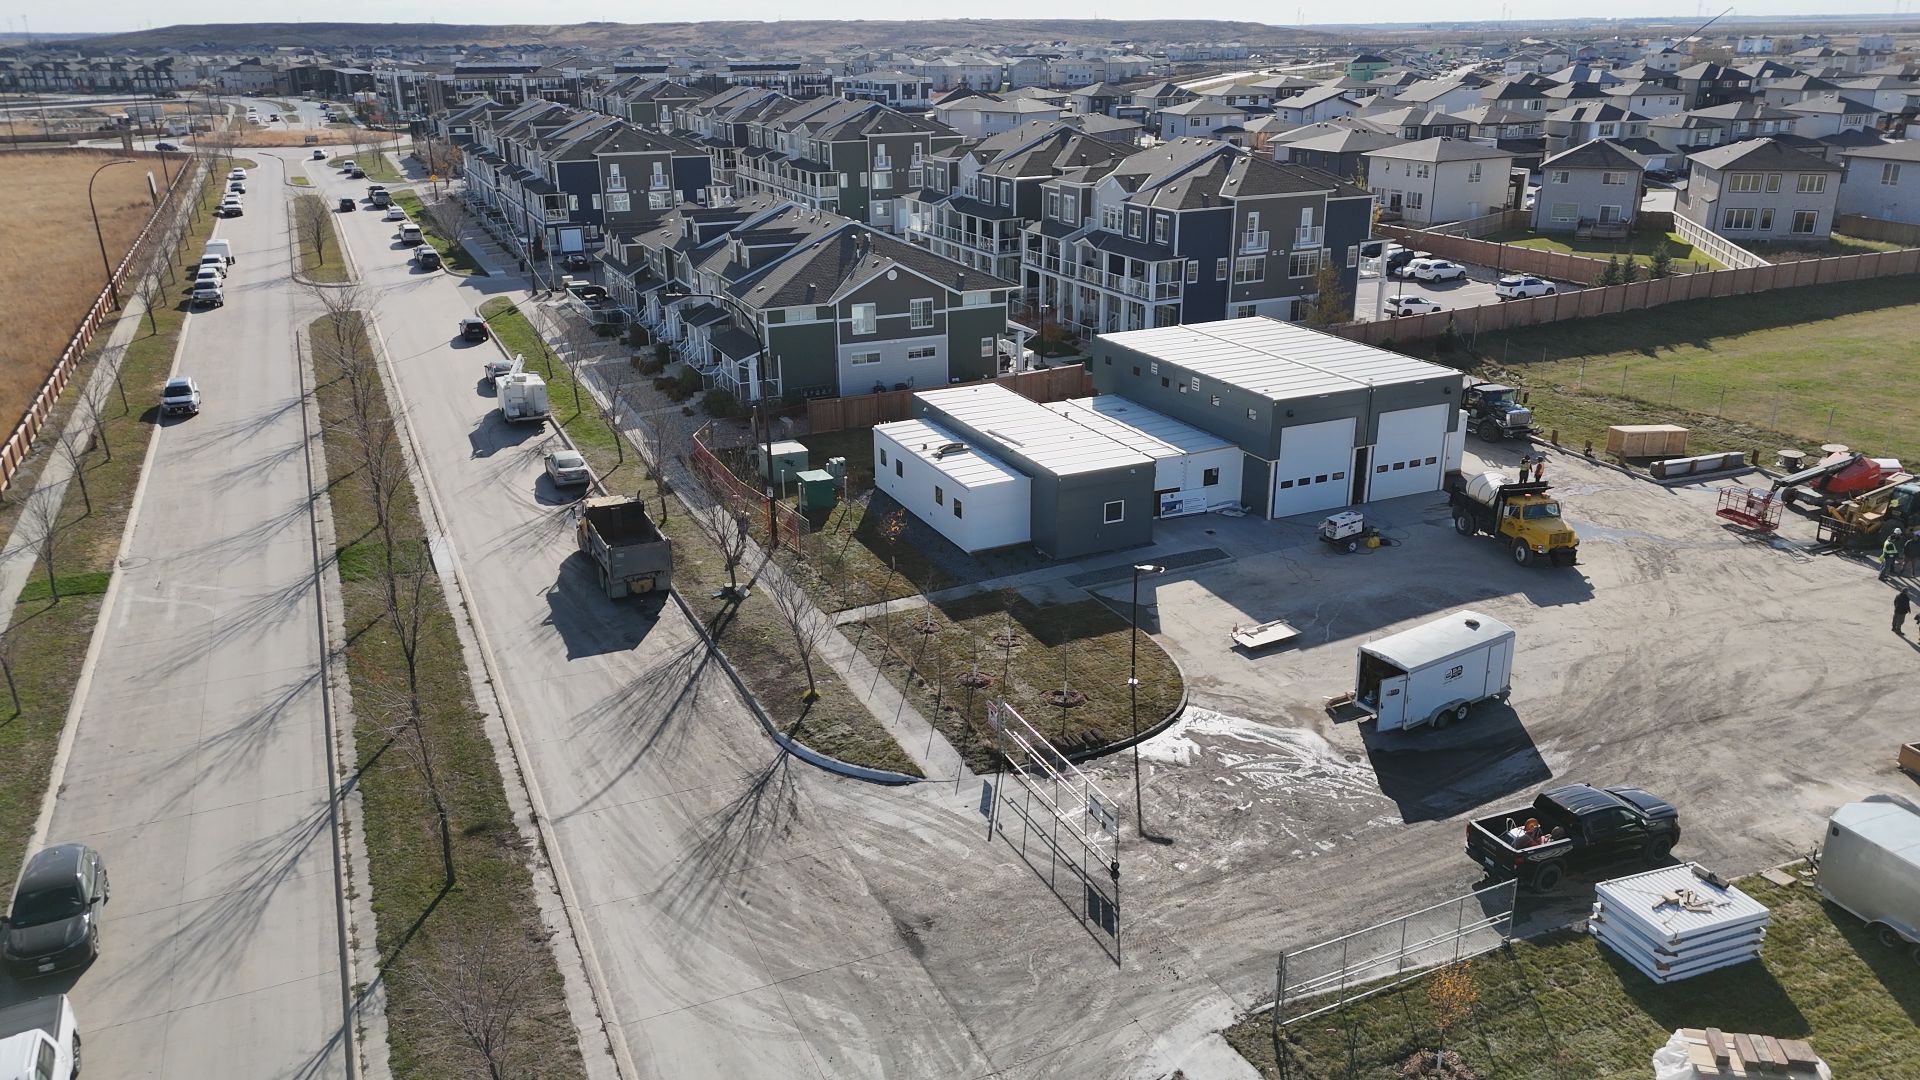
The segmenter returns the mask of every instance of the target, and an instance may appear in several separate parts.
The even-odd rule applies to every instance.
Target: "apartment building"
[[[1042,217],[1024,230],[1022,256],[1024,300],[1043,317],[1087,334],[1251,315],[1297,318],[1316,288],[1315,280],[1323,264],[1336,266],[1349,293],[1357,277],[1357,248],[1371,232],[1372,196],[1328,173],[1264,158],[1217,140],[1185,138],[1131,154],[1115,163],[1078,167],[1042,183]]]
[[[896,234],[905,230],[905,211],[899,198],[924,186],[924,158],[961,143],[961,136],[936,121],[885,107],[876,102],[828,98],[771,102],[742,119],[732,184],[737,194],[772,193],[818,209],[829,210]]]

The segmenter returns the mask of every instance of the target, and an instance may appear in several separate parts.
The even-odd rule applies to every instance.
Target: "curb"
[[[847,777],[881,785],[898,786],[922,782],[928,779],[894,771],[858,766],[816,751],[780,731],[748,687],[718,642],[711,636],[705,623],[686,601],[677,587],[670,587],[668,593],[690,624],[694,626],[711,654],[715,657],[772,741],[784,751],[823,770]],[[569,449],[578,450],[562,424],[552,422],[552,429]],[[591,487],[599,496],[611,494],[596,474]],[[489,336],[505,359],[512,359],[496,334]],[[545,339],[531,318],[522,313],[543,343]],[[1170,717],[1155,730],[1172,721]],[[515,311],[519,311],[520,303],[514,302]],[[594,393],[594,388],[587,386],[588,393]]]

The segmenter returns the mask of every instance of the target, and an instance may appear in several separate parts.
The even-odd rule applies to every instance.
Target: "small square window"
[[[953,515],[957,518],[963,517],[962,508],[962,501],[959,499],[955,499],[952,504],[952,509]]]
[[[1402,471],[1405,467],[1404,462],[1394,462],[1391,467],[1393,471]]]
[[[1103,357],[1103,364],[1106,366],[1111,366],[1112,360],[1110,356],[1106,356],[1108,357]]]
[[[1291,489],[1293,486],[1293,481],[1289,480],[1280,481],[1280,489]]]
[[[1302,486],[1302,487],[1310,485],[1312,481],[1310,477],[1300,477],[1296,482],[1298,486]]]
[[[1141,374],[1141,369],[1135,364],[1132,368],[1132,375],[1138,378]]]
[[[1430,456],[1424,459],[1424,464],[1429,465],[1436,464],[1438,458]]]
[[[1417,468],[1420,466],[1420,462],[1417,458],[1407,463],[1408,468]]]
[[[903,461],[896,459],[894,465],[896,477],[903,477]]]
[[[1377,474],[1385,474],[1388,470],[1388,466],[1384,464],[1375,466]]]
[[[1324,483],[1328,481],[1329,477],[1327,474],[1320,474],[1315,477],[1315,483]]]
[[[1106,501],[1104,508],[1104,523],[1110,524],[1119,523],[1124,520],[1124,500]]]
[[[1168,377],[1162,376],[1160,379],[1160,385],[1164,388],[1168,388],[1170,385],[1170,381]]]
[[[1257,410],[1253,408],[1249,408],[1247,411],[1247,417],[1249,421],[1257,421]]]
[[[1203,471],[1203,486],[1217,486],[1220,480],[1220,470],[1217,468],[1210,468]]]
[[[1332,480],[1337,481],[1343,480],[1347,477],[1345,472],[1337,472],[1332,475]]]
[[[1211,400],[1211,404],[1216,407],[1220,406],[1222,402],[1220,395],[1212,395]]]

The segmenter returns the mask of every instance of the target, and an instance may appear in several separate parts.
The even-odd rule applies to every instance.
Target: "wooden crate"
[[[1631,458],[1660,458],[1685,456],[1689,429],[1681,426],[1664,424],[1660,425],[1616,425],[1608,428],[1606,453]]]
[[[1900,768],[1916,776],[1920,776],[1920,742],[1906,743],[1901,746],[1898,757],[1898,764]]]

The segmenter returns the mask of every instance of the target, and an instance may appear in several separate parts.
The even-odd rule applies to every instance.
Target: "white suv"
[[[182,413],[190,415],[198,414],[201,404],[201,394],[196,382],[191,377],[177,377],[168,380],[163,389],[161,399],[161,409],[163,414],[173,414]]]
[[[1495,287],[1495,295],[1501,301],[1557,294],[1557,287],[1552,283],[1543,279],[1529,276],[1510,276],[1500,278]]]
[[[1390,317],[1396,317],[1426,314],[1442,310],[1441,305],[1425,297],[1414,295],[1397,295],[1386,298],[1384,306]]]
[[[1466,267],[1445,259],[1417,259],[1408,266],[1408,276],[1418,280],[1432,282],[1464,279],[1466,275]]]

